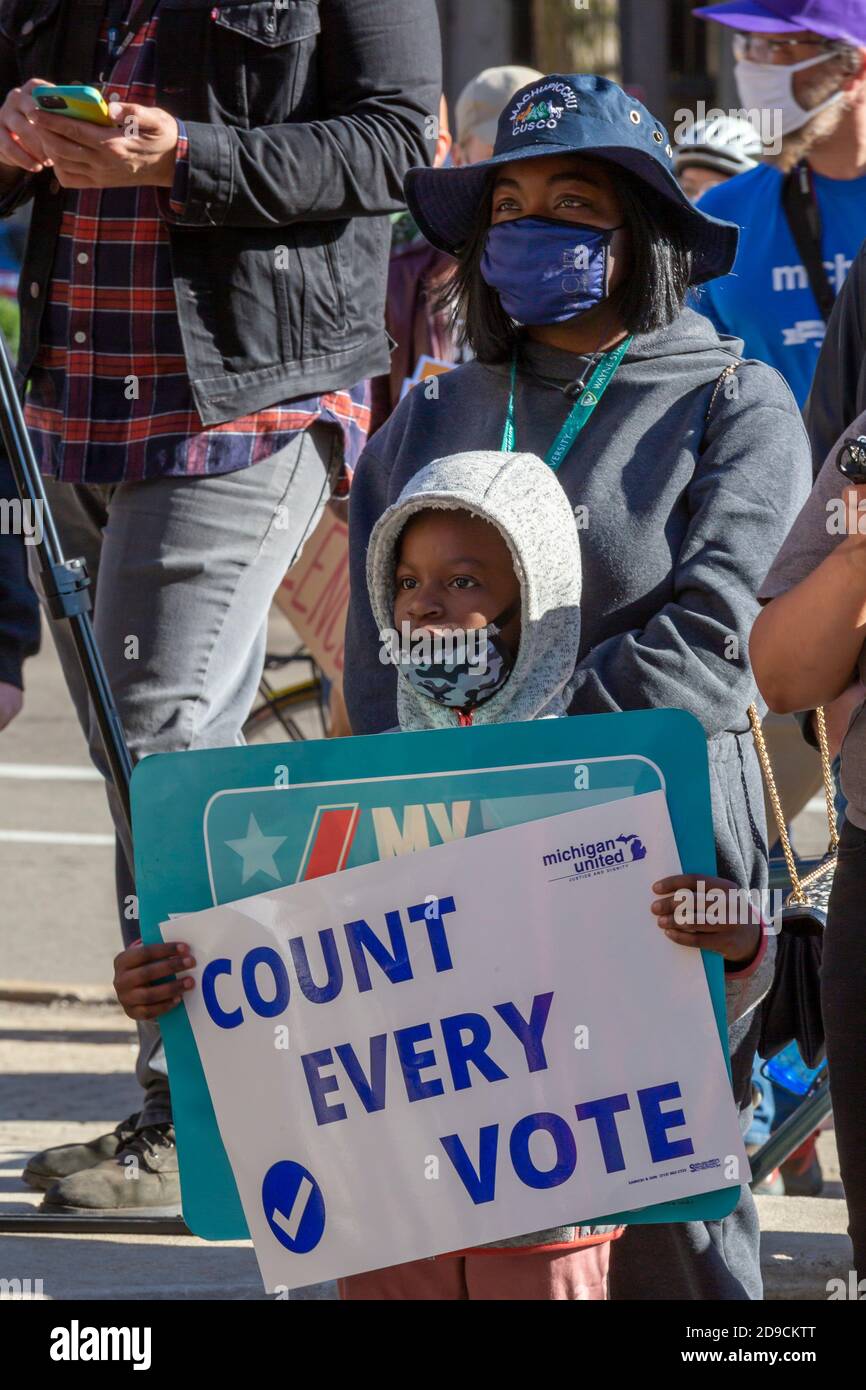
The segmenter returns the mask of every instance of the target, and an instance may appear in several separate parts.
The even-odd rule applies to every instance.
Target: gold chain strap
[[[807,901],[803,890],[834,867],[839,842],[834,803],[834,790],[824,711],[821,707],[816,710],[816,723],[821,759],[825,798],[830,836],[827,861],[801,879],[797,871],[793,853],[770,759],[756,705],[749,705],[748,714],[779,837],[793,890],[787,901],[805,905]]]
[[[725,387],[726,383],[735,373],[740,362],[738,358],[737,361],[726,366],[717,380],[706,413],[706,420],[708,421],[719,392]]]
[[[839,839],[835,809],[835,793],[826,727],[825,710],[819,706],[815,711],[817,731],[821,758],[825,798],[830,836],[828,853],[835,855],[838,849]]]
[[[787,901],[807,905],[804,890],[835,867],[839,838],[837,829],[834,801],[834,788],[827,736],[824,709],[819,707],[815,712],[830,837],[827,860],[801,879],[798,874],[772,767],[756,705],[752,702],[748,711],[751,726],[759,759],[771,804],[793,891]],[[706,414],[708,422],[717,397],[741,362],[737,360],[725,367],[715,384]]]

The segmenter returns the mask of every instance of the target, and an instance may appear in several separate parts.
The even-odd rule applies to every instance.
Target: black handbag
[[[756,705],[749,707],[750,722],[790,880],[790,890],[784,904],[778,931],[774,982],[761,1007],[761,1029],[758,1045],[759,1056],[768,1059],[795,1041],[807,1066],[815,1069],[823,1059],[825,1037],[820,1001],[820,977],[823,937],[838,848],[838,836],[834,805],[834,789],[823,709],[815,711],[830,835],[827,854],[818,866],[804,876],[799,875]]]

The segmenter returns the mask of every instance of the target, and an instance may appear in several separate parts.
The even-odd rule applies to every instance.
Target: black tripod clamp
[[[63,619],[90,612],[92,606],[90,592],[90,579],[83,559],[77,558],[51,564],[41,577],[41,587],[46,606],[52,618]]]

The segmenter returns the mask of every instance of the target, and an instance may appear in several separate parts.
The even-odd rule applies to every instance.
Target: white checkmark
[[[290,1212],[286,1216],[277,1206],[272,1210],[271,1221],[293,1241],[297,1238],[298,1232],[314,1188],[309,1178],[305,1177],[301,1180],[295,1195]]]

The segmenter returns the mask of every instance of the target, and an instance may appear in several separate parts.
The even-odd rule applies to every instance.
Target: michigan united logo
[[[638,836],[634,834],[625,834],[606,840],[565,847],[543,856],[543,864],[547,867],[563,865],[569,870],[565,876],[570,877],[602,872],[644,859],[647,853],[646,848]]]
[[[566,109],[577,109],[577,96],[572,88],[562,83],[548,83],[539,86],[523,95],[511,113],[512,135],[518,136],[536,129],[556,129]]]

